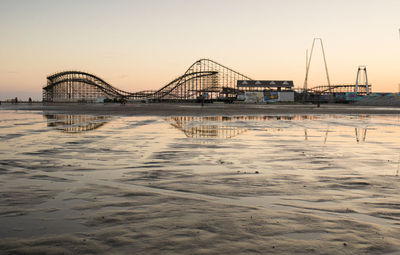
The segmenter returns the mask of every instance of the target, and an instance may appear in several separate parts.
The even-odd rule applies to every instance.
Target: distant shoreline
[[[177,103],[155,103],[111,104],[84,104],[56,103],[48,104],[36,103],[30,104],[26,103],[12,104],[4,103],[0,105],[0,110],[33,111],[42,111],[48,113],[71,114],[111,115],[120,116],[223,116],[246,115],[283,115],[320,114],[391,114],[395,115],[400,114],[400,107],[390,107],[380,106],[378,107],[370,106],[324,104],[320,106],[309,104],[227,104],[217,103],[200,105],[202,104],[188,103],[179,104]]]

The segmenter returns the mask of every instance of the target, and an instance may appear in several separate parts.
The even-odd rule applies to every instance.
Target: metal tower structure
[[[363,77],[359,74],[361,73],[364,74],[365,81],[366,95],[369,95],[369,87],[368,82],[367,71],[366,66],[359,66],[357,72],[355,87],[354,93],[355,92],[357,96],[358,91],[358,87],[360,82],[360,79]]]
[[[330,81],[327,63],[324,49],[323,42],[321,38],[314,38],[312,45],[310,54],[309,59],[307,55],[306,58],[307,58],[306,63],[306,72],[304,84],[304,90],[307,91],[308,87],[308,78],[310,66],[313,54],[315,43],[317,41],[319,41],[321,46],[325,67],[326,75],[328,86],[329,88],[330,86]]]

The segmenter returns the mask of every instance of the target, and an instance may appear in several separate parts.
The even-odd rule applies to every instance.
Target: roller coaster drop
[[[236,86],[237,80],[250,80],[252,79],[216,62],[209,59],[200,59],[190,66],[185,73],[172,81],[157,91],[148,90],[134,93],[121,90],[114,87],[97,76],[85,72],[75,71],[65,71],[54,74],[47,77],[47,84],[43,88],[43,102],[93,102],[101,100],[126,100],[130,99],[137,100],[165,101],[182,100],[195,100],[200,96],[206,93],[211,98],[216,98],[225,91],[229,91],[236,90]]]

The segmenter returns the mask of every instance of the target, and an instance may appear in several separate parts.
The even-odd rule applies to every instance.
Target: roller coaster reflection
[[[177,117],[171,117],[164,119],[167,121],[174,127],[182,131],[187,137],[192,138],[224,139],[230,139],[245,132],[249,129],[242,126],[238,126],[233,123],[240,121],[257,121],[280,120],[295,120],[314,119],[316,116],[219,116],[205,117],[183,116],[179,116]]]
[[[79,133],[94,130],[99,128],[111,120],[111,117],[103,116],[79,115],[55,114],[46,114],[44,115],[47,120],[47,126],[56,128],[56,129],[66,133]]]
[[[319,117],[311,115],[304,116],[300,115],[294,116],[214,116],[210,117],[188,116],[169,117],[164,119],[168,123],[184,133],[187,138],[204,139],[209,141],[219,139],[230,139],[249,131],[248,122],[280,121],[307,120],[315,120]],[[85,132],[97,129],[101,127],[113,119],[112,117],[106,116],[78,115],[58,114],[45,114],[44,116],[47,120],[47,126],[51,127],[66,133],[78,133]],[[357,143],[362,143],[366,141],[367,132],[368,128],[354,128],[355,132],[354,138]],[[278,128],[261,128],[268,132],[284,132],[286,128]],[[324,132],[323,139],[324,145],[328,140],[328,135],[331,131],[329,125]],[[306,127],[304,130],[304,140],[309,140],[317,136],[310,136],[309,131]]]

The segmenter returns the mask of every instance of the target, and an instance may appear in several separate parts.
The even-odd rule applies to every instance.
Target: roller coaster
[[[115,101],[124,102],[130,100],[135,100],[155,102],[172,101],[194,101],[205,98],[213,100],[220,98],[236,98],[237,94],[245,93],[237,88],[237,80],[252,80],[251,78],[214,61],[209,59],[200,59],[192,64],[183,74],[157,90],[148,90],[136,92],[130,92],[119,89],[113,86],[102,79],[90,73],[78,71],[65,71],[53,74],[47,77],[47,83],[43,88],[43,102],[98,102]],[[362,96],[371,94],[371,85],[367,85],[368,81],[365,67],[359,67],[357,74],[356,85],[331,85],[328,78],[328,85],[311,88],[307,89],[307,85],[302,89],[298,89],[297,94],[301,94],[303,98],[307,98],[312,101],[317,97],[328,95],[332,96],[352,92]],[[365,85],[358,85],[361,76],[359,71],[364,71],[365,75]]]
[[[356,85],[329,85],[331,86],[324,85],[320,85],[322,86],[317,86],[307,90],[308,93],[313,94],[322,94],[320,95],[329,94],[342,93],[353,92],[355,91]],[[369,83],[368,87],[368,91],[367,89],[367,85],[358,85],[358,95],[367,95],[370,93],[371,89],[371,85]]]
[[[230,89],[236,89],[237,80],[253,80],[250,78],[210,59],[200,59],[191,65],[184,74],[173,80],[158,90],[155,91],[149,90],[137,92],[129,92],[116,88],[102,79],[92,74],[79,71],[65,71],[53,74],[47,77],[47,83],[43,88],[43,102],[92,102],[110,100],[149,100],[154,101],[195,100],[201,96],[206,94],[210,99],[217,98],[220,94]]]

